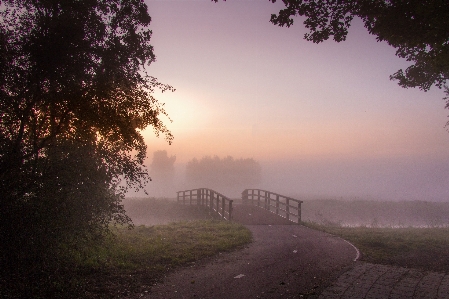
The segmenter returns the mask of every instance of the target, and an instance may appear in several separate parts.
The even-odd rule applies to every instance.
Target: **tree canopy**
[[[309,31],[305,33],[304,38],[315,43],[320,43],[332,37],[337,43],[346,39],[352,20],[356,17],[361,19],[369,33],[375,35],[378,41],[385,41],[396,49],[396,55],[412,63],[408,68],[399,70],[390,76],[390,80],[396,80],[401,87],[417,87],[425,91],[429,90],[433,85],[444,88],[449,100],[449,90],[446,84],[449,77],[449,6],[446,0],[337,0],[282,0],[285,7],[276,14],[272,14],[270,20],[274,25],[291,27],[298,16]],[[279,0],[267,0],[274,3]],[[449,101],[445,107],[449,108]]]
[[[445,87],[447,93],[449,92],[445,85],[449,77],[449,6],[446,0],[414,0],[410,1],[394,0],[318,0],[314,1],[302,0],[282,0],[286,7],[277,14],[271,15],[271,22],[276,25],[290,27],[294,22],[294,16],[305,17],[303,22],[309,32],[303,37],[307,40],[319,43],[332,37],[336,42],[345,41],[349,28],[354,17],[360,18],[370,34],[377,36],[377,41],[384,41],[397,49],[396,55],[413,63],[407,69],[398,71],[389,77],[393,80],[397,80],[399,85],[403,87],[418,87],[426,92],[433,85],[440,88]],[[277,0],[269,0],[275,4]]]
[[[170,144],[173,137],[159,117],[166,114],[162,104],[153,97],[154,90],[173,91],[173,87],[160,83],[145,70],[156,59],[150,41],[152,33],[149,27],[151,20],[145,3],[140,0],[69,0],[63,1],[7,0],[0,2],[0,235],[2,242],[0,257],[6,252],[17,257],[41,240],[49,241],[39,249],[74,233],[76,229],[85,233],[107,228],[111,220],[121,223],[130,223],[120,203],[126,188],[141,188],[149,178],[144,162],[146,155],[146,147],[141,131],[149,125],[157,135],[162,134]],[[0,262],[14,260],[10,257]],[[49,234],[55,237],[45,239]]]
[[[146,74],[145,67],[156,59],[150,44],[151,32],[148,28],[151,20],[143,1],[93,1],[89,0],[75,1],[51,1],[11,0],[2,2],[4,7],[1,12],[0,39],[1,60],[0,65],[0,111],[1,115],[0,136],[3,140],[0,161],[1,176],[16,163],[25,164],[38,158],[60,137],[86,143],[95,143],[97,151],[109,165],[109,170],[124,176],[130,182],[136,182],[137,173],[145,172],[140,166],[146,154],[146,146],[139,131],[151,125],[157,134],[164,133],[169,143],[174,138],[159,118],[159,114],[165,114],[163,107],[151,94],[155,88],[174,90],[170,86],[161,84],[154,78]]]
[[[195,158],[189,161],[186,166],[186,181],[192,188],[205,187],[214,189],[219,192],[226,194],[230,193],[235,195],[247,188],[252,188],[258,185],[261,181],[262,171],[260,164],[252,158],[240,159],[234,159],[233,157],[229,156],[222,158],[215,156],[214,157],[206,156],[199,160]]]

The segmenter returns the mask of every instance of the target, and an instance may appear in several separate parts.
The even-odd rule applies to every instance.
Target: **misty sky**
[[[231,155],[235,158],[253,158],[260,162],[263,168],[264,181],[259,187],[277,192],[298,195],[395,199],[445,200],[449,197],[449,134],[444,127],[449,111],[444,109],[443,92],[435,88],[426,93],[416,89],[403,89],[388,77],[400,68],[406,68],[409,63],[395,56],[395,49],[384,43],[378,43],[374,36],[369,35],[360,21],[354,21],[346,41],[339,44],[331,40],[317,45],[302,39],[306,30],[299,18],[291,28],[276,27],[269,22],[270,15],[282,9],[282,2],[274,4],[267,0],[212,2],[208,0],[145,0],[152,18],[153,44],[158,60],[149,67],[149,73],[163,82],[174,86],[178,91],[155,95],[158,100],[166,103],[166,109],[173,121],[167,124],[176,138],[170,147],[162,138],[156,138],[151,129],[145,132],[150,165],[153,150],[167,150],[169,155],[176,155],[176,165],[180,168],[194,157]]]

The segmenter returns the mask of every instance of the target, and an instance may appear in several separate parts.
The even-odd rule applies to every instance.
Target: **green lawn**
[[[305,223],[307,226],[333,234],[340,236],[354,244],[360,250],[362,254],[361,260],[374,263],[416,268],[432,271],[439,271],[449,273],[449,228],[380,228],[358,227],[338,227],[324,226],[311,223]]]
[[[107,293],[123,293],[123,295],[138,297],[148,291],[149,287],[171,269],[223,252],[238,248],[252,241],[251,232],[243,226],[233,223],[222,221],[205,220],[203,221],[181,222],[148,227],[140,226],[132,230],[120,229],[116,230],[115,237],[110,239],[106,245],[99,250],[95,258],[88,263],[89,267],[102,274],[100,279],[94,279],[96,287],[99,293],[105,292],[104,287],[108,287]]]
[[[211,220],[199,220],[197,221],[172,223],[167,225],[160,225],[148,227],[140,226],[130,230],[123,228],[113,229],[113,234],[101,243],[82,249],[67,249],[68,256],[66,265],[62,265],[53,273],[42,273],[37,277],[19,277],[5,281],[0,281],[0,298],[18,298],[17,292],[26,292],[34,298],[140,298],[142,294],[146,294],[151,286],[170,270],[223,252],[239,248],[251,242],[252,238],[251,232],[243,226],[230,222]]]

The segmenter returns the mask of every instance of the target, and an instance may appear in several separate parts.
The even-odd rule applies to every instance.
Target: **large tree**
[[[304,37],[307,40],[319,43],[332,37],[336,42],[345,41],[349,28],[354,17],[360,18],[370,34],[377,36],[377,41],[384,41],[397,49],[396,55],[412,63],[407,69],[398,71],[389,77],[393,80],[397,80],[399,85],[403,87],[417,87],[427,92],[432,85],[448,90],[446,84],[449,77],[449,6],[446,0],[413,0],[409,1],[395,0],[320,0],[313,1],[302,0],[282,0],[286,8],[271,16],[271,22],[276,25],[288,27],[292,25],[296,16],[303,17],[305,27],[310,30]],[[277,0],[269,0],[273,2]]]
[[[369,33],[375,35],[378,41],[384,41],[397,49],[396,55],[412,63],[407,69],[398,71],[389,77],[393,80],[397,80],[399,85],[406,88],[411,87],[417,87],[425,91],[434,85],[440,88],[444,88],[449,100],[449,90],[446,84],[449,77],[449,6],[447,0],[297,0],[282,0],[285,6],[279,13],[271,15],[271,22],[276,25],[291,27],[295,20],[301,20],[309,32],[304,35],[304,39],[317,43],[323,42],[331,37],[338,43],[345,40],[352,21],[356,16],[362,20]],[[274,3],[278,0],[267,0]],[[445,107],[449,108],[449,101]]]
[[[157,135],[164,134],[169,143],[174,138],[159,117],[166,114],[162,105],[152,95],[154,89],[173,90],[171,86],[162,84],[147,74],[146,67],[156,59],[150,41],[152,33],[149,26],[151,20],[145,3],[140,0],[8,0],[0,2],[0,235],[1,239],[0,256],[2,262],[6,261],[4,253],[20,255],[12,247],[22,248],[23,243],[30,245],[39,238],[68,228],[67,233],[73,233],[73,223],[79,223],[79,229],[106,228],[109,221],[129,222],[119,201],[127,187],[140,188],[149,177],[143,163],[146,156],[146,146],[140,131],[151,125]],[[72,216],[85,222],[70,222]],[[61,240],[61,233],[51,240]],[[43,230],[35,225],[45,225]]]
[[[186,180],[190,188],[204,187],[214,189],[219,192],[225,194],[230,194],[233,196],[237,196],[243,189],[256,187],[260,183],[262,176],[262,170],[260,164],[252,158],[240,159],[235,159],[229,156],[223,158],[206,156],[199,160],[195,158],[189,161],[186,166]]]

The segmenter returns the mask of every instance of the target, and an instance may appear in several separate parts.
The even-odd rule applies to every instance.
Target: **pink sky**
[[[268,187],[295,194],[355,195],[377,197],[409,198],[413,195],[422,200],[432,189],[432,199],[443,200],[449,195],[446,190],[449,180],[449,169],[445,168],[433,173],[431,168],[449,161],[449,135],[444,127],[449,111],[444,110],[443,92],[435,88],[426,93],[418,90],[401,88],[388,77],[397,70],[408,66],[407,62],[396,57],[394,49],[370,36],[360,22],[354,22],[346,42],[339,43],[328,41],[317,45],[302,39],[306,31],[299,18],[291,28],[280,28],[269,23],[270,14],[277,13],[283,2],[274,4],[267,0],[212,2],[208,0],[187,1],[179,0],[146,0],[152,17],[153,43],[158,60],[148,68],[150,74],[175,87],[177,92],[157,95],[158,100],[166,103],[166,109],[173,121],[167,124],[176,138],[170,147],[162,138],[156,139],[151,129],[145,132],[150,165],[153,150],[164,150],[177,157],[177,163],[180,167],[194,157],[231,155],[235,158],[253,158],[266,166]],[[290,178],[301,177],[304,184],[283,186],[280,175],[274,176],[274,172]],[[380,177],[388,177],[396,183],[382,184],[384,192],[380,194],[373,181]],[[341,173],[345,180],[334,179],[321,188],[317,182],[330,177],[332,173]],[[416,181],[429,179],[429,171],[437,178],[423,188],[416,188]],[[410,171],[417,174],[411,180]]]

